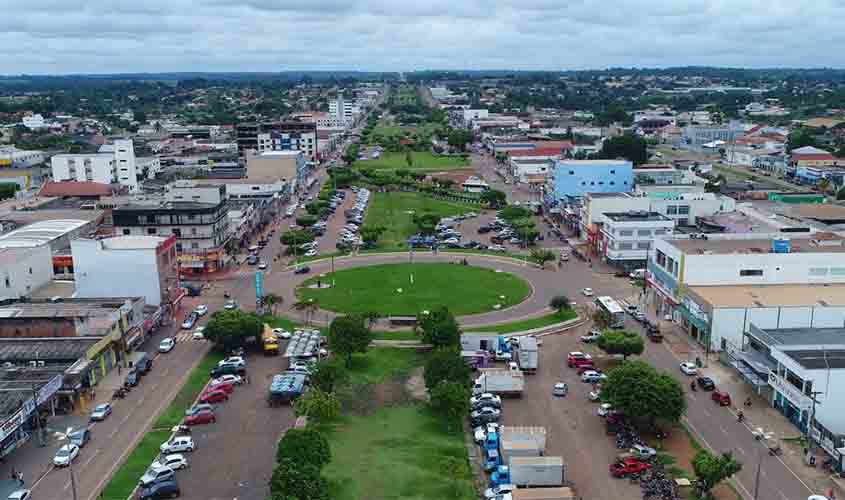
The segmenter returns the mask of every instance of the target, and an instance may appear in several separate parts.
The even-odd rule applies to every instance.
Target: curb
[[[525,265],[527,261],[515,257],[503,256],[492,254],[469,252],[451,252],[445,251],[436,253],[429,251],[415,251],[414,253],[429,255],[433,256],[446,254],[451,255],[458,255],[484,257],[490,260]],[[348,254],[334,257],[335,260],[348,260],[353,258],[380,257],[384,257],[396,255],[403,255],[409,252],[405,251],[389,251],[385,252],[379,252],[359,254]],[[302,265],[306,265],[326,262],[331,260],[331,257],[327,257],[296,264],[287,265],[283,270],[290,271]]]

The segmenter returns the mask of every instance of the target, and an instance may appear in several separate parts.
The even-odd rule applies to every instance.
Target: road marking
[[[703,436],[701,432],[698,431],[696,427],[692,425],[688,418],[682,416],[682,419],[687,426],[692,430],[710,451],[715,454],[716,451]],[[745,492],[745,496],[749,498],[753,498],[749,491],[743,486],[741,482],[738,478],[734,478],[735,483]]]
[[[109,434],[109,437],[110,439],[114,437],[120,429],[121,428],[117,427]]]
[[[136,404],[136,406],[140,406],[144,403],[145,399],[145,396],[142,396],[138,401]]]
[[[724,427],[725,426],[719,425],[719,430],[720,428],[721,432],[727,436],[728,436],[728,432],[727,431]]]
[[[778,491],[779,494],[783,500],[791,500],[787,497],[786,497],[784,493],[780,491]]]
[[[64,490],[68,490],[71,486],[71,481],[69,480],[65,483]]]
[[[126,423],[129,418],[130,418],[131,414],[127,414],[121,421],[121,426]]]
[[[83,467],[88,465],[95,459],[97,455],[100,451],[100,449],[96,449],[98,450],[95,450],[91,457],[84,463]]]
[[[54,465],[50,465],[50,466],[35,483],[34,482],[31,488],[31,489],[35,489],[40,482],[56,467]]]
[[[711,413],[705,408],[704,407],[701,411],[705,416],[710,417],[711,417]]]
[[[161,356],[161,353],[157,353],[155,357],[154,356],[153,361],[157,361]]]

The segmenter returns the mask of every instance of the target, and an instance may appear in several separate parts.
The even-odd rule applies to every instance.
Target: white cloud
[[[599,3],[592,0],[431,0],[424,2],[400,2],[393,0],[93,0],[78,2],[54,0],[0,0],[0,12],[4,12],[4,28],[0,34],[0,56],[3,73],[63,73],[161,71],[275,71],[289,69],[356,69],[387,70],[471,68],[559,69],[643,66],[704,65],[761,67],[776,66],[808,67],[841,66],[845,34],[836,23],[845,17],[845,2],[837,0],[798,2],[791,0],[607,0]]]

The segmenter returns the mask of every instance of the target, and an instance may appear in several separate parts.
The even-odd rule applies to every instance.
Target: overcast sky
[[[147,0],[0,0],[3,24],[0,34],[0,73],[89,73],[190,71],[272,71],[314,69],[354,69],[384,71],[424,69],[578,69],[617,66],[660,67],[682,65],[704,65],[750,67],[845,67],[845,0]]]

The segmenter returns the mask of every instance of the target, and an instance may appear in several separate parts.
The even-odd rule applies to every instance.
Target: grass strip
[[[187,381],[177,394],[174,399],[158,417],[153,424],[153,430],[148,431],[138,443],[132,452],[108,482],[101,495],[102,500],[124,500],[131,495],[142,475],[159,454],[159,446],[170,437],[172,427],[180,422],[186,409],[191,405],[204,387],[209,377],[208,373],[224,356],[220,353],[212,351],[206,355],[200,363],[191,373]]]
[[[505,333],[511,333],[525,331],[548,326],[573,319],[578,315],[572,310],[565,311],[561,314],[553,313],[533,318],[495,325],[476,327],[463,327],[464,332],[482,332]]]

